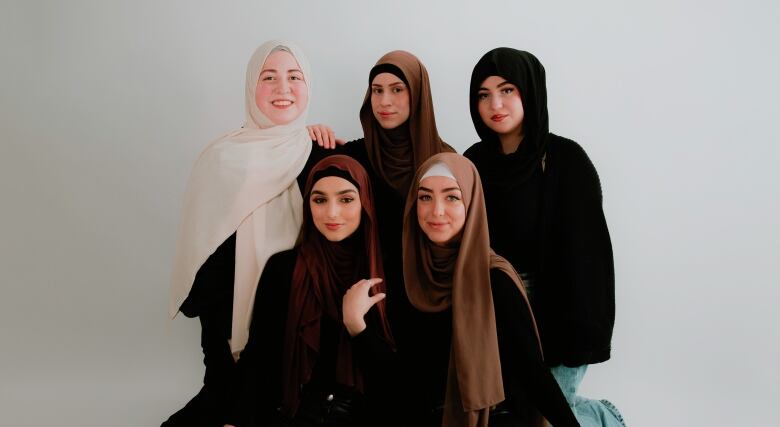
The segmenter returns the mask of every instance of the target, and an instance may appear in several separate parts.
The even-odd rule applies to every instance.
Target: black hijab
[[[528,52],[505,47],[501,47],[489,51],[477,62],[472,73],[470,87],[470,111],[475,128],[482,141],[474,147],[472,159],[477,165],[486,184],[497,188],[510,189],[525,182],[540,166],[544,157],[549,133],[545,71],[543,66],[535,56]],[[524,111],[522,142],[514,153],[503,155],[498,135],[483,122],[478,111],[479,91],[483,81],[491,76],[499,76],[518,87]]]

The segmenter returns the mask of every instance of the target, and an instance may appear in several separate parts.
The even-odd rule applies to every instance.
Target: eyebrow
[[[262,74],[268,72],[276,73],[279,72],[275,69],[262,69],[260,74]],[[286,71],[289,73],[296,72],[302,73],[302,71],[298,69],[291,69]]]
[[[353,189],[344,189],[346,190],[341,190],[337,192],[336,191],[336,195],[341,195],[349,193],[357,193],[357,191]],[[318,190],[312,190],[312,195],[316,194],[321,195],[327,195],[323,192]]]
[[[397,86],[405,86],[405,84],[401,81],[397,81],[399,82],[395,82],[388,85],[386,85],[390,87]],[[374,84],[372,83],[371,87],[383,87],[383,85],[378,84]]]
[[[451,188],[446,188],[441,191],[443,192],[457,191],[461,192],[461,189],[457,187],[449,187]],[[425,187],[422,186],[418,188],[418,191],[432,192],[434,191],[426,187]]]
[[[511,84],[513,83],[511,83],[505,80],[504,81],[500,83],[495,87],[499,88],[506,85]],[[486,91],[490,90],[488,88],[484,87],[480,87],[479,90],[480,91],[484,90]]]

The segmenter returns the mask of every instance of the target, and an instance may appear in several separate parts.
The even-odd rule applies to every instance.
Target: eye
[[[502,94],[508,95],[514,92],[514,88],[508,87],[501,90]]]
[[[401,93],[403,90],[403,88],[398,86],[397,86],[392,89],[393,93]]]
[[[429,201],[432,199],[430,195],[428,194],[423,193],[423,194],[418,195],[418,200],[424,202]]]
[[[353,197],[344,197],[340,199],[340,202],[346,204],[351,203],[355,200],[354,199]]]
[[[267,75],[261,79],[263,80],[261,81],[269,81],[274,80],[274,76],[272,75]]]
[[[321,204],[326,202],[328,200],[324,197],[319,197],[313,197],[311,200],[312,203],[317,204]]]
[[[382,89],[380,88],[373,88],[372,90],[372,94],[377,94],[377,95],[382,93]]]
[[[455,202],[460,201],[460,197],[459,197],[456,195],[450,194],[452,195],[447,195],[446,199],[451,202]]]
[[[478,96],[478,100],[483,101],[481,100],[486,100],[488,98],[488,94],[486,93],[479,93]]]
[[[290,80],[298,81],[302,81],[303,80],[303,76],[301,74],[295,73],[297,74],[291,74],[290,76]]]

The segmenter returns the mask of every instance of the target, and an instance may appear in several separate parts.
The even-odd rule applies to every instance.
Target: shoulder
[[[490,271],[491,288],[493,289],[493,293],[501,295],[513,294],[519,291],[515,282],[503,269],[494,266]]]
[[[298,247],[295,248],[276,253],[269,258],[264,269],[264,273],[268,272],[269,274],[282,272],[294,268],[298,253]]]
[[[588,164],[592,165],[592,164],[587,154],[580,144],[570,139],[550,133],[550,136],[547,145],[547,151],[559,161],[570,163]],[[556,160],[550,159],[551,162]]]

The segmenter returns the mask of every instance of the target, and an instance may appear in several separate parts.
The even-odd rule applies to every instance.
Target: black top
[[[234,390],[233,407],[228,416],[227,423],[239,426],[267,425],[270,419],[278,416],[277,408],[281,406],[282,392],[282,372],[284,336],[292,277],[298,253],[297,248],[275,254],[268,260],[258,285],[248,343],[242,353],[238,365],[237,386]],[[392,351],[387,342],[382,339],[370,323],[363,332],[352,338],[355,360],[363,370],[368,408],[382,407],[374,396],[381,396],[382,368],[392,356]],[[309,383],[301,385],[305,393],[314,388],[314,393],[323,392],[327,394],[340,389],[335,376],[339,332],[343,325],[323,316],[321,325],[320,352]]]
[[[529,419],[535,407],[553,426],[579,426],[549,368],[543,363],[527,306],[517,286],[504,272],[498,269],[492,269],[490,276],[494,305],[503,384],[507,405],[523,419]],[[452,329],[451,310],[438,313],[424,313],[422,322],[416,326],[430,338],[414,352],[418,363],[414,368],[417,377],[413,387],[408,390],[412,395],[410,401],[421,403],[414,411],[423,414],[442,404],[445,396]]]
[[[602,207],[601,185],[595,168],[582,148],[575,142],[550,133],[546,144],[545,169],[538,168],[523,184],[507,187],[492,184],[483,177],[483,184],[492,248],[511,263],[520,273],[533,273],[534,279],[531,300],[542,340],[546,363],[551,366],[562,364],[570,366],[601,362],[609,359],[615,311],[613,258],[610,238]],[[495,166],[495,153],[487,151],[498,147],[479,142],[463,153],[474,163],[481,174]]]

